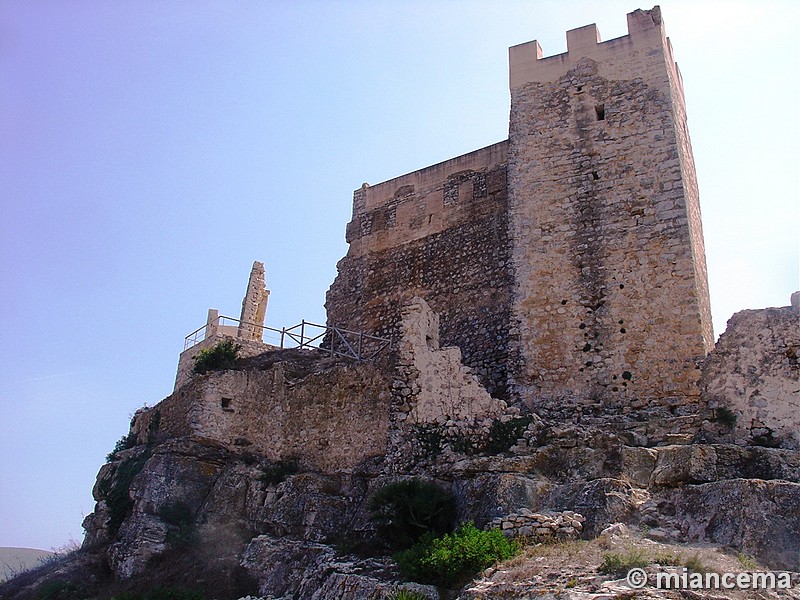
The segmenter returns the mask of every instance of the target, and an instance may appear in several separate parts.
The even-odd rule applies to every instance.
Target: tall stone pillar
[[[266,289],[264,264],[255,260],[252,268],[246,294],[243,300],[239,327],[237,337],[243,339],[261,341],[263,336],[263,330],[270,291]]]

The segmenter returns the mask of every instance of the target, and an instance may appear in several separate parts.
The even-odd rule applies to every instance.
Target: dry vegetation
[[[612,533],[607,533],[591,541],[570,541],[526,546],[518,556],[485,571],[483,576],[468,586],[469,593],[460,597],[469,599],[536,598],[559,600],[573,598],[622,598],[644,600],[650,598],[684,598],[716,600],[746,600],[776,598],[800,598],[800,589],[771,591],[736,590],[678,591],[657,590],[651,586],[638,590],[627,588],[622,580],[630,567],[643,567],[651,574],[663,569],[681,570],[685,567],[691,572],[736,573],[750,571],[770,571],[750,557],[718,546],[667,544],[648,539],[645,532],[622,527]]]

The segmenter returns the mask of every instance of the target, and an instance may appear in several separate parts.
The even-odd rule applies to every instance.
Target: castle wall
[[[294,459],[305,469],[333,472],[353,468],[368,458],[385,455],[389,424],[389,402],[391,381],[376,365],[351,363],[336,365],[308,375],[295,373],[291,362],[279,363],[268,369],[240,371],[236,370],[218,371],[197,377],[165,399],[154,409],[137,416],[133,429],[142,444],[146,441],[155,412],[159,413],[157,433],[171,437],[190,437],[222,446],[232,451],[251,452],[275,461]]]
[[[507,226],[506,141],[374,186],[365,185],[354,193],[353,219],[347,227],[348,254],[338,264],[339,275],[327,294],[328,324],[397,339],[401,304],[415,296],[423,297],[441,318],[441,345],[459,347],[468,366],[472,367],[482,382],[493,395],[504,396],[506,389],[506,371],[511,282]]]
[[[511,107],[508,160],[510,232],[515,279],[513,303],[516,391],[542,414],[569,412],[572,403],[620,407],[674,406],[679,398],[697,399],[698,362],[713,345],[696,181],[687,132],[680,79],[656,9],[629,14],[629,35],[601,44],[594,24],[568,32],[568,53],[543,59],[536,41],[510,49]]]

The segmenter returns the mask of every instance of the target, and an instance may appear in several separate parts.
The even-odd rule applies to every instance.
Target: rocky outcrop
[[[272,598],[383,598],[403,587],[436,598],[434,589],[405,582],[377,539],[366,504],[373,492],[387,483],[412,476],[435,481],[455,494],[459,519],[484,527],[498,526],[510,535],[536,544],[548,538],[591,540],[623,522],[646,530],[651,539],[669,543],[719,544],[758,558],[766,567],[800,570],[800,452],[793,449],[729,443],[737,440],[708,426],[699,438],[666,432],[637,436],[588,418],[581,424],[548,421],[491,397],[460,362],[457,350],[438,348],[435,316],[421,299],[404,310],[403,340],[389,359],[366,364],[345,363],[316,351],[280,351],[249,358],[236,369],[199,376],[155,407],[137,412],[125,448],[100,469],[93,492],[98,505],[85,522],[87,533],[80,559],[91,575],[86,594],[95,596],[110,572],[117,585],[134,591],[152,583],[201,585],[220,600],[256,593]],[[518,589],[497,584],[489,577],[486,590]],[[647,425],[656,430],[664,421]]]
[[[399,583],[396,568],[390,559],[361,559],[338,556],[330,546],[277,538],[269,536],[260,536],[250,541],[241,563],[259,582],[260,593],[278,597],[297,598],[308,598],[312,600],[332,599],[369,600],[378,597],[385,597],[388,593],[402,589],[422,594],[427,598],[439,598],[435,588],[411,583]]]
[[[705,541],[735,548],[744,553],[754,555],[773,569],[800,571],[800,484],[780,481],[765,481],[753,479],[733,479],[680,488],[666,495],[666,500],[660,507],[671,506],[684,540],[695,542]]]

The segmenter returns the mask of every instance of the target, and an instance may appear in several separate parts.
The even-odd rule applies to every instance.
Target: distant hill
[[[40,559],[44,558],[52,554],[52,552],[42,550],[26,548],[0,547],[0,582],[4,581],[12,575],[36,566],[40,565]]]

